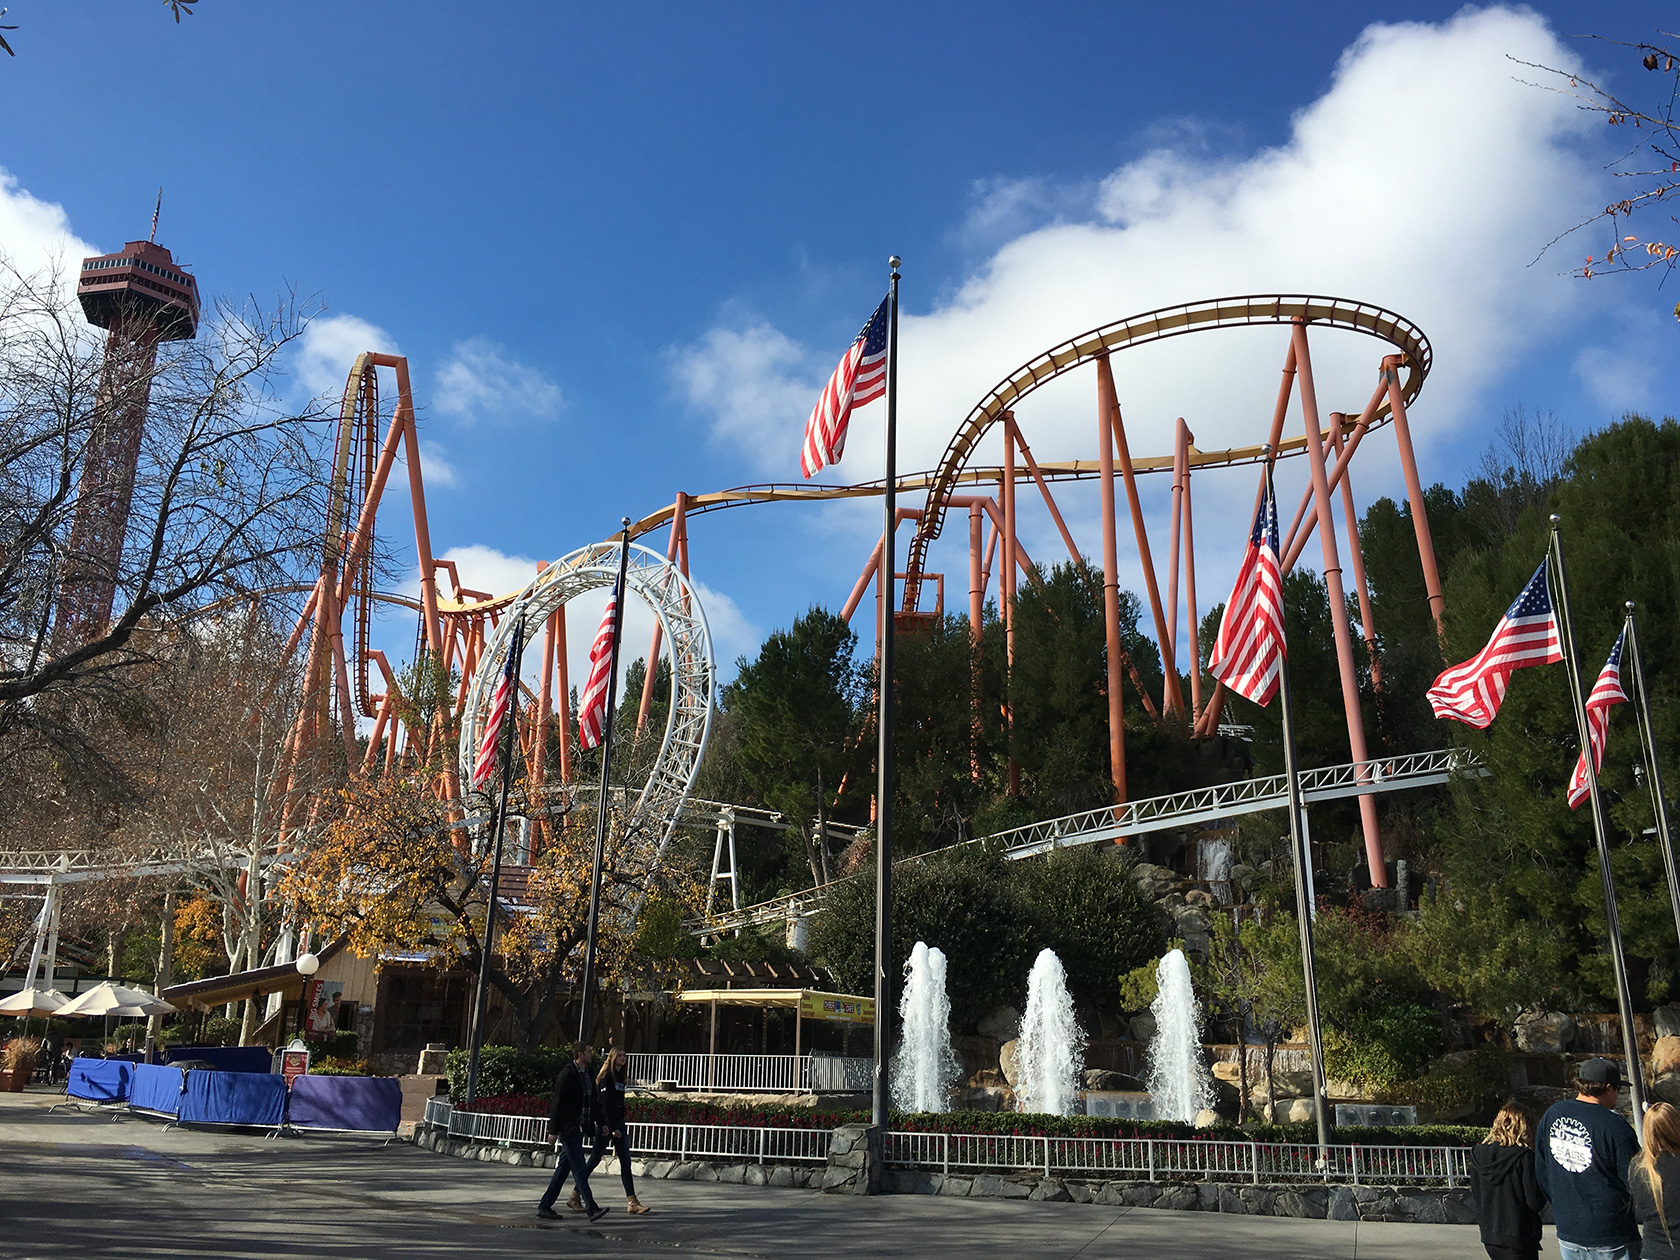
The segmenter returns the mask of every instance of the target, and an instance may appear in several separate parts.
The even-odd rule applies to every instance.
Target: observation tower
[[[85,452],[71,530],[65,577],[60,587],[52,640],[54,654],[69,651],[103,632],[110,620],[143,434],[147,418],[157,346],[163,341],[195,338],[200,306],[196,280],[173,260],[170,251],[151,240],[127,242],[119,253],[84,259],[76,292],[88,322],[109,331],[92,429]]]

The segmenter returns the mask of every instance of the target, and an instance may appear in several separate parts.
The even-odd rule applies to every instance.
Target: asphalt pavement
[[[673,1255],[797,1258],[993,1256],[1117,1260],[1269,1256],[1412,1260],[1483,1256],[1475,1227],[1294,1220],[997,1199],[971,1200],[920,1196],[844,1197],[802,1190],[654,1180],[637,1187],[651,1214],[627,1217],[617,1176],[598,1170],[593,1187],[612,1214],[594,1226],[577,1217],[554,1223],[537,1219],[534,1208],[549,1172],[440,1156],[412,1146],[338,1137],[266,1139],[258,1133],[164,1130],[160,1121],[68,1112],[46,1115],[53,1096],[0,1094],[0,1257],[34,1260],[86,1257],[395,1260],[472,1254],[487,1258],[565,1255],[672,1260]],[[1550,1236],[1543,1255],[1557,1257]]]

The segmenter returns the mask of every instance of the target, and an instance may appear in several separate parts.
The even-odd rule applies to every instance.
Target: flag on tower
[[[607,720],[607,696],[617,610],[617,598],[615,593],[610,593],[604,615],[590,652],[590,671],[579,704],[579,742],[587,750],[602,744]]]
[[[880,304],[839,363],[807,422],[801,456],[801,471],[807,480],[827,464],[838,463],[841,459],[852,411],[884,395],[886,391],[890,296]]]
[[[1621,682],[1621,660],[1626,632],[1625,628],[1617,640],[1586,701],[1585,708],[1594,775],[1602,766],[1610,709],[1618,704],[1627,703],[1628,697]],[[1572,808],[1578,808],[1590,795],[1586,774],[1587,749],[1582,749],[1568,785],[1568,802]]]
[[[1484,730],[1499,712],[1513,670],[1563,660],[1561,642],[1546,566],[1544,561],[1502,617],[1486,646],[1473,658],[1444,670],[1426,694],[1437,717],[1455,720]]]
[[[520,631],[516,628],[501,678],[493,695],[490,711],[474,764],[471,787],[475,790],[481,788],[489,779],[493,771],[502,728],[511,704],[520,649]]]
[[[1279,555],[1279,535],[1275,499],[1268,474],[1240,572],[1223,617],[1209,661],[1209,672],[1235,693],[1265,707],[1277,691],[1280,666],[1286,655],[1282,598],[1282,573]]]

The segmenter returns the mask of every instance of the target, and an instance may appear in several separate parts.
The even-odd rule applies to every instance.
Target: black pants
[[[634,1197],[635,1191],[631,1163],[631,1155],[627,1132],[621,1130],[615,1138],[603,1128],[598,1134],[585,1173],[592,1173],[602,1160],[610,1143],[616,1153],[620,1168],[621,1181],[627,1197]]]
[[[1491,1260],[1538,1260],[1540,1250],[1538,1243],[1531,1247],[1510,1247],[1488,1243],[1484,1243],[1484,1247]]]

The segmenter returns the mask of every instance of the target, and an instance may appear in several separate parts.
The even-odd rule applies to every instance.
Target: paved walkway
[[[653,1214],[626,1217],[616,1177],[597,1175],[598,1198],[614,1210],[600,1223],[538,1221],[533,1208],[549,1173],[434,1155],[402,1142],[391,1146],[340,1138],[266,1140],[250,1134],[169,1130],[152,1121],[45,1111],[54,1098],[33,1093],[0,1097],[0,1256],[19,1260],[106,1255],[130,1257],[329,1258],[333,1260],[420,1260],[471,1251],[482,1258],[577,1255],[623,1259],[680,1255],[821,1258],[986,1256],[1115,1260],[1273,1256],[1408,1260],[1483,1256],[1474,1227],[1289,1220],[1005,1200],[961,1200],[919,1196],[841,1197],[796,1190],[659,1181],[644,1186]],[[1550,1237],[1544,1255],[1558,1254]]]

